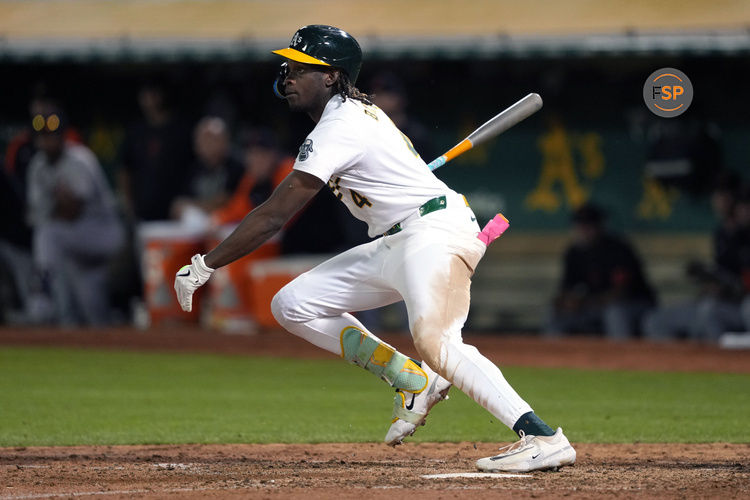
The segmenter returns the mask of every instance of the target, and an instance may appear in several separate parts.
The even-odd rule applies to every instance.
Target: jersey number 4
[[[366,206],[371,207],[372,203],[364,196],[353,190],[349,190],[353,201],[360,209]],[[334,181],[333,177],[329,180],[328,185],[331,190],[336,198],[340,200],[342,199],[341,187],[339,186],[340,181],[340,177],[337,177]]]
[[[365,206],[371,207],[372,203],[365,197],[353,190],[350,190],[351,195],[354,202],[359,208],[363,208]]]

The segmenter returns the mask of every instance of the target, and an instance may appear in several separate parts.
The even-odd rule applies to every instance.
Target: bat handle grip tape
[[[445,155],[443,155],[434,160],[428,164],[428,168],[429,167],[431,171],[436,169],[444,165],[447,161]]]
[[[430,170],[434,170],[438,168],[454,158],[469,150],[473,147],[473,143],[467,138],[462,141],[458,144],[452,148],[443,155],[429,164]]]

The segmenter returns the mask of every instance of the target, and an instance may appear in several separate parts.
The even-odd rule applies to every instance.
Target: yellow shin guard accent
[[[405,407],[406,403],[405,397],[403,392],[399,391],[396,391],[395,402],[395,406],[403,408]],[[396,422],[399,418],[398,417],[394,415],[392,418],[391,422],[392,424]],[[394,412],[395,414],[395,409]]]
[[[342,354],[343,358],[352,363],[362,367],[378,376],[394,388],[413,393],[420,393],[427,385],[427,375],[423,369],[410,358],[400,353],[390,346],[375,338],[366,332],[354,326],[348,326],[342,330],[340,337]]]

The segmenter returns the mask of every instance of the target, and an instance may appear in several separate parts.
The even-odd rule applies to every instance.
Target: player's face
[[[596,242],[601,234],[601,229],[598,225],[589,223],[575,223],[573,229],[573,234],[575,241],[584,246],[589,246]]]
[[[321,103],[325,104],[330,96],[329,92],[330,86],[326,83],[330,77],[329,73],[319,66],[311,65],[297,62],[289,60],[288,65],[289,73],[284,81],[286,98],[291,109],[295,111],[308,111],[320,106]]]

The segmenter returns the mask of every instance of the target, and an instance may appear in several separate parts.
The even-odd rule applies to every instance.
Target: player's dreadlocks
[[[344,101],[348,98],[356,100],[368,105],[372,105],[373,103],[370,96],[362,92],[356,87],[351,82],[348,75],[344,72],[340,70],[335,90],[337,93],[341,95]]]

